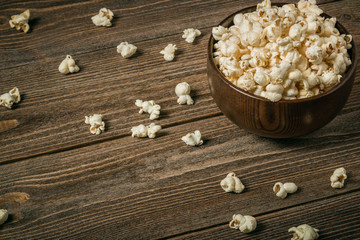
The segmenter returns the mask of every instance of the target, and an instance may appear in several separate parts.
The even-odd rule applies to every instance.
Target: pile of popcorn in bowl
[[[257,6],[256,12],[240,13],[234,16],[233,25],[227,28],[222,26],[214,27],[211,33],[216,41],[214,45],[214,62],[229,81],[239,88],[255,95],[263,97],[273,102],[306,98],[317,95],[329,90],[339,83],[351,62],[348,51],[351,47],[352,36],[340,33],[335,26],[337,18],[326,18],[322,15],[323,11],[317,6],[315,0],[304,1],[300,0],[297,5],[293,4],[286,4],[280,7],[271,5],[270,0],[265,0]]]

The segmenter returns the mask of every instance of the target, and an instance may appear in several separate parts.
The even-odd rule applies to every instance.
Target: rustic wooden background
[[[286,231],[291,227],[306,223],[320,230],[320,239],[360,239],[360,73],[358,72],[350,98],[342,111],[332,122],[312,134],[292,139],[277,140],[259,137],[240,129],[221,114],[210,95],[206,74],[206,48],[212,28],[228,15],[242,8],[255,4],[259,1],[171,0],[96,1],[74,0],[56,0],[38,1],[2,0],[0,6],[0,94],[4,93],[16,86],[21,90],[22,101],[13,109],[0,108],[0,120],[17,119],[20,124],[16,129],[0,133],[0,208],[7,208],[10,214],[8,221],[0,227],[0,239],[154,239],[161,238],[186,239],[290,239],[292,235]],[[356,43],[360,47],[360,2],[356,0],[336,1],[322,0],[318,2],[326,13],[336,17],[352,34]],[[164,127],[156,139],[131,139],[130,127],[150,123],[147,115],[140,115],[134,103],[136,99],[154,100],[162,106],[161,119],[154,121]],[[256,232],[244,234],[227,226],[234,213],[254,215],[259,223]],[[229,171],[234,171],[240,177],[247,189],[241,194],[224,193],[219,184]],[[192,86],[195,106],[181,106],[176,103],[175,85],[185,80]],[[8,21],[11,16],[27,9],[31,11],[30,32],[25,34],[9,27]],[[301,189],[282,201],[273,194],[272,186],[277,181],[294,181]],[[95,113],[103,113],[107,131],[97,136],[89,134],[89,125],[84,124],[84,117]],[[115,15],[112,28],[95,27],[90,19],[103,7],[111,9]],[[348,179],[344,189],[331,189],[329,179],[334,169],[342,166],[348,170]],[[73,55],[82,71],[64,76],[56,70],[66,54]],[[202,132],[205,143],[199,147],[187,147],[179,138],[197,129]],[[133,43],[140,49],[131,59],[123,59],[116,51],[116,46],[124,40]],[[181,37],[183,30],[190,27],[199,28],[203,34],[194,44],[186,43]],[[175,43],[179,48],[174,62],[165,62],[160,52],[168,43]]]

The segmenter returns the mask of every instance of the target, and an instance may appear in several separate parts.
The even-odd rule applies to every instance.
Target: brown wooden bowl
[[[351,91],[355,75],[355,71],[357,64],[356,46],[352,40],[352,48],[348,51],[351,59],[352,63],[344,74],[341,82],[330,90],[318,95],[309,98],[293,100],[281,100],[278,102],[274,102],[245,91],[239,88],[226,79],[225,77],[215,64],[213,60],[214,44],[214,39],[211,35],[208,46],[207,63],[207,74],[211,93],[217,105],[224,115],[240,127],[258,135],[273,138],[288,138],[303,135],[311,132],[322,127],[331,121],[339,112],[345,104]],[[226,27],[233,25],[233,19],[236,14],[241,13],[251,12],[256,10],[256,5],[236,12],[225,19],[219,25]],[[349,34],[347,30],[337,21],[336,26],[340,33]],[[329,18],[328,14],[323,14],[324,17]],[[284,4],[272,4],[277,6],[281,6]]]

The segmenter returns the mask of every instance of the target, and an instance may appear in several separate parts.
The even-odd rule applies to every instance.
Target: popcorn
[[[103,120],[102,122],[102,115],[100,114],[94,114],[94,115],[87,117],[89,116],[85,116],[85,123],[91,125],[90,128],[90,132],[93,134],[99,135],[101,132],[105,130],[105,124]]]
[[[197,130],[193,133],[189,133],[181,138],[181,140],[185,142],[187,145],[192,146],[199,146],[203,144],[203,140],[201,138],[201,134],[199,130]]]
[[[220,40],[224,37],[222,36],[228,33],[228,29],[227,29],[222,26],[217,26],[219,27],[214,27],[212,30],[212,34],[215,40]]]
[[[114,15],[112,11],[109,9],[105,8],[101,8],[99,11],[99,14],[96,15],[91,18],[93,23],[97,26],[103,26],[108,27],[112,26],[111,20],[112,21]]]
[[[191,28],[187,28],[189,29],[185,29],[183,32],[182,38],[184,38],[186,42],[191,43],[193,43],[196,37],[197,37],[201,35],[201,32],[197,29]]]
[[[121,54],[123,58],[128,58],[132,56],[137,50],[137,47],[134,45],[127,42],[121,42],[117,47],[117,52]]]
[[[286,183],[284,184],[280,182],[276,182],[273,188],[273,191],[277,194],[275,195],[283,199],[286,198],[286,197],[288,193],[292,193],[296,192],[298,188],[295,183]]]
[[[319,235],[317,232],[320,230],[313,228],[310,226],[306,224],[302,224],[297,227],[293,227],[288,230],[290,232],[294,232],[293,237],[292,236],[291,240],[314,240],[318,239]]]
[[[139,113],[141,114],[144,112],[149,113],[150,115],[150,119],[153,120],[159,118],[161,108],[159,104],[158,106],[153,100],[147,101],[143,101],[138,99],[135,101],[135,105],[139,107],[140,107]]]
[[[245,186],[242,183],[238,177],[236,177],[235,173],[231,172],[222,180],[220,184],[224,191],[227,192],[231,192],[240,193],[244,190]]]
[[[316,13],[314,14],[319,15],[323,13],[323,11],[316,5],[316,1],[314,0],[300,0],[298,3],[298,8],[301,12],[306,13]]]
[[[220,26],[212,28],[212,34],[215,40],[214,47],[214,62],[229,81],[238,87],[253,94],[264,97],[275,102],[282,99],[291,100],[314,96],[330,89],[340,82],[341,76],[351,64],[351,60],[347,50],[351,48],[352,36],[340,33],[335,27],[336,19],[332,18],[326,19],[319,15],[323,12],[316,4],[315,0],[300,0],[297,5],[291,4],[286,4],[281,7],[271,7],[270,0],[265,0],[258,4],[256,12],[236,14],[233,19],[234,25],[227,28]]]
[[[337,168],[334,172],[330,179],[331,183],[331,187],[334,188],[340,188],[344,187],[344,183],[347,178],[346,172],[345,168],[341,167],[342,168]]]
[[[278,84],[273,84],[271,83],[266,86],[266,91],[262,92],[261,96],[266,98],[270,100],[271,101],[276,102],[280,100],[281,100],[283,92],[284,92],[284,88],[283,86]]]
[[[191,91],[190,85],[186,82],[184,82],[177,84],[177,86],[175,88],[175,92],[178,97],[178,101],[177,99],[178,104],[183,104],[192,105],[194,102],[190,95],[190,91]]]
[[[256,68],[256,71],[254,75],[254,80],[257,84],[261,86],[265,86],[269,84],[270,82],[270,77],[267,72],[268,71],[266,71],[262,68],[258,68],[260,67]]]
[[[69,55],[68,54],[64,60],[63,60],[59,66],[58,70],[63,74],[74,73],[79,71],[81,69],[75,64],[75,60]]]
[[[8,211],[5,209],[0,209],[0,225],[2,225],[8,218]]]
[[[154,138],[156,137],[156,133],[162,129],[163,128],[159,125],[155,125],[154,123],[149,124],[151,125],[146,126],[142,124],[139,125],[131,128],[132,136],[133,137],[138,137],[143,138],[145,137]]]
[[[323,72],[323,74],[319,77],[320,79],[322,84],[327,88],[332,86],[340,82],[341,76],[342,75],[336,74],[334,72],[330,70],[327,70]]]
[[[255,230],[257,226],[257,223],[255,218],[251,216],[247,215],[235,214],[229,224],[230,228],[238,229],[242,232],[245,233],[249,233]]]
[[[17,87],[15,87],[7,93],[2,94],[0,97],[0,106],[3,106],[9,109],[11,109],[13,104],[16,103],[20,102],[21,98],[19,91]]]
[[[20,14],[11,16],[11,20],[9,20],[10,27],[12,28],[16,28],[16,30],[21,30],[25,33],[27,33],[28,32],[30,28],[28,24],[28,21],[30,17],[30,12],[28,8],[27,10]]]
[[[237,80],[236,85],[240,88],[246,91],[248,91],[254,89],[256,86],[253,75],[252,73],[247,73],[243,75]]]
[[[164,55],[164,59],[167,61],[171,61],[173,60],[175,56],[175,52],[177,49],[176,45],[172,44],[168,44],[160,53]]]
[[[229,77],[230,80],[234,79],[234,80],[240,77],[243,73],[242,67],[240,66],[240,62],[237,61],[236,58],[232,57],[223,57],[219,59],[219,63],[221,60],[222,64],[222,69],[225,76]]]
[[[321,47],[314,45],[312,45],[308,47],[305,52],[306,57],[310,60],[308,61],[314,64],[320,64],[323,60],[323,51]]]

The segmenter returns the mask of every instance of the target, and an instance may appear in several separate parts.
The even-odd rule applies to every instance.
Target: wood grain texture
[[[0,239],[156,239],[160,238],[193,239],[291,239],[287,228],[306,223],[320,229],[321,239],[358,239],[359,218],[360,160],[360,73],[358,69],[351,95],[341,113],[330,123],[316,132],[294,139],[274,140],[256,136],[236,127],[217,108],[210,94],[206,76],[206,47],[212,28],[228,15],[244,7],[255,5],[258,1],[173,0],[97,1],[76,0],[26,1],[0,1],[0,94],[18,86],[23,100],[11,110],[0,108],[0,121],[14,119],[19,121],[19,127],[0,134],[0,208],[7,208],[10,214],[9,219],[0,228]],[[360,47],[360,2],[354,0],[346,1],[321,0],[322,9],[339,20],[353,35],[356,43]],[[130,127],[151,122],[146,114],[140,115],[134,103],[136,99],[154,100],[162,106],[161,119],[153,121],[164,126],[156,139],[134,139],[130,137]],[[253,234],[245,235],[226,226],[234,213],[252,214],[258,219],[259,227]],[[8,28],[8,18],[28,8],[31,10],[31,32],[27,34]],[[235,171],[247,188],[242,194],[227,194],[221,188],[219,184],[229,171]],[[174,90],[176,84],[185,81],[192,86],[195,106],[177,106]],[[94,27],[90,19],[102,6],[113,10],[116,16],[111,28]],[[275,197],[271,188],[276,181],[295,181],[301,189],[284,200]],[[98,136],[89,134],[89,125],[84,124],[84,117],[94,113],[103,113],[107,131]],[[342,166],[348,170],[348,179],[344,189],[331,189],[329,179],[334,169]],[[82,70],[78,73],[64,76],[56,70],[66,54],[72,55]],[[140,51],[130,59],[122,59],[116,52],[116,46],[122,41],[134,42]],[[180,139],[184,134],[200,129],[204,139],[204,145],[199,147],[187,147]],[[194,44],[188,44],[181,37],[183,30],[189,27],[199,28],[203,34]],[[175,43],[179,48],[174,62],[165,62],[159,52],[169,43]]]
[[[145,233],[147,239],[177,235],[185,231],[192,231],[227,222],[234,212],[259,215],[351,192],[359,189],[360,163],[358,158],[360,151],[359,134],[354,134],[352,130],[360,126],[344,126],[340,123],[345,119],[334,122],[316,136],[283,141],[257,137],[232,126],[224,116],[217,117],[168,128],[156,139],[134,139],[127,137],[86,147],[44,156],[2,166],[0,189],[5,189],[9,192],[26,192],[31,198],[22,209],[23,218],[20,222],[10,223],[1,230],[0,237],[5,239],[23,236],[27,238],[53,238],[60,234],[65,238],[85,238],[90,235],[105,239],[113,238],[122,239],[141,239]],[[234,171],[240,176],[247,190],[241,194],[229,194],[224,192],[218,184],[228,171]],[[275,197],[271,189],[275,181],[295,181],[300,188],[299,192],[291,195],[284,200]],[[349,178],[344,189],[337,190],[331,189],[329,178],[333,170],[341,165],[348,169]],[[190,148],[180,141],[181,135],[193,129],[200,129],[203,133],[205,144],[198,148]],[[338,129],[337,133],[329,134],[329,129]],[[151,226],[151,231],[143,230],[146,225]],[[339,216],[338,223],[343,222]]]
[[[135,43],[146,40],[155,39],[171,35],[177,35],[190,26],[195,26],[200,29],[217,25],[226,16],[242,8],[256,5],[259,1],[221,1],[210,0],[204,1],[198,0],[174,1],[176,0],[126,1],[56,1],[41,2],[25,1],[18,2],[2,3],[0,10],[0,53],[3,57],[0,61],[0,69],[46,59],[50,57],[80,54],[100,50],[106,48],[115,48],[120,42],[125,40]],[[330,4],[322,4],[324,11],[338,18],[344,15],[359,17],[356,9],[360,7],[359,3],[355,1],[337,1]],[[28,8],[31,12],[31,30],[30,34],[24,34],[8,27],[8,20],[11,15],[18,13]],[[103,28],[94,26],[90,17],[97,14],[100,8],[105,6],[113,11],[116,17],[111,28]],[[280,0],[278,2],[298,2]],[[349,30],[358,29],[355,25]],[[338,12],[339,7],[344,12]]]
[[[358,239],[359,235],[357,230],[360,226],[360,218],[357,212],[352,211],[353,206],[359,208],[359,201],[360,193],[357,191],[345,195],[345,200],[342,196],[338,196],[308,203],[274,212],[263,214],[256,216],[258,222],[258,226],[256,230],[250,234],[245,234],[241,233],[237,230],[229,229],[228,223],[216,226],[179,236],[175,236],[170,239],[259,239],[289,240],[293,235],[287,231],[291,227],[300,225],[305,222],[311,226],[319,230],[320,239],[347,239],[349,240]],[[338,217],[343,216],[346,211],[346,217],[340,223]]]

